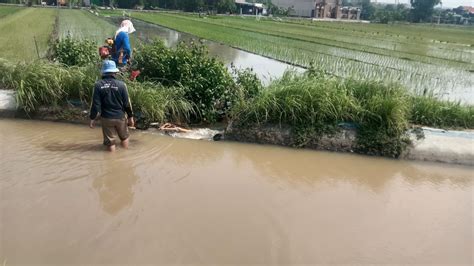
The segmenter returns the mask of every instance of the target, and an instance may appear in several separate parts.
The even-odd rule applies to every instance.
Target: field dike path
[[[423,127],[422,132],[410,133],[413,144],[400,156],[401,159],[416,160],[474,166],[474,131],[470,130],[462,131],[447,130]],[[229,127],[224,138],[230,140],[267,144],[286,145],[291,133],[287,130],[277,129],[273,127],[263,131],[253,132],[232,131],[231,127]],[[354,144],[355,134],[352,129],[345,129],[334,137],[330,138],[323,138],[321,142],[310,148],[346,152],[352,152],[352,145]],[[0,90],[0,118],[8,117],[13,118],[19,116],[16,107],[15,93],[10,90]],[[192,133],[180,134],[174,134],[173,137],[177,137],[195,139],[201,139],[197,135],[201,136],[203,131],[207,134],[210,132],[219,133],[218,131],[203,129],[194,129]],[[45,115],[41,115],[37,118],[48,120],[57,120],[57,118]],[[69,122],[87,123],[87,120],[74,120]]]

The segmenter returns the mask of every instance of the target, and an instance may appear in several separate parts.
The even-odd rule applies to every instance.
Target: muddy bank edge
[[[399,158],[404,159],[457,164],[474,166],[474,131],[455,131],[423,127],[416,132],[410,132],[410,137],[412,142]],[[88,114],[86,110],[72,106],[59,108],[42,108],[33,115],[29,116],[17,110],[14,91],[0,90],[0,118],[26,118],[50,121],[79,123],[84,124],[88,123]],[[246,128],[234,128],[231,122],[224,133],[224,140],[253,143],[286,146],[292,147],[296,146],[296,137],[292,132],[290,127],[283,125],[265,125],[260,127]],[[342,126],[335,134],[319,136],[305,143],[304,148],[319,150],[324,150],[340,152],[347,152],[351,153],[355,151],[357,130],[353,128]]]

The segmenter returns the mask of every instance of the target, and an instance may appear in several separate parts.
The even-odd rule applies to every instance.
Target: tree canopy
[[[412,13],[411,11],[412,18],[414,22],[420,22],[425,21],[432,16],[434,9],[434,7],[440,3],[442,2],[439,0],[410,0],[410,3],[412,7]]]

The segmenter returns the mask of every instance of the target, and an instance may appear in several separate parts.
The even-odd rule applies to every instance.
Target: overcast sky
[[[442,0],[443,6],[444,7],[449,7],[468,6],[474,6],[474,0]],[[395,3],[395,0],[377,0],[377,2],[391,3]],[[411,1],[407,0],[399,0],[400,3],[408,3]],[[375,0],[370,0],[373,2],[375,2]]]

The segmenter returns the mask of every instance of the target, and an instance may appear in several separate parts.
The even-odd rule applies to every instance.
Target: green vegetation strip
[[[16,61],[26,60],[30,61],[36,58],[45,56],[48,49],[48,42],[54,27],[55,19],[57,10],[49,9],[23,8],[19,11],[0,19],[0,43],[1,51],[0,56],[4,58]]]

